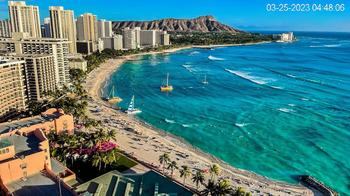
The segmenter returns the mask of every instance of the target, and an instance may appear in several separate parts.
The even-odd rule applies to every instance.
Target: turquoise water
[[[138,117],[146,122],[183,138],[190,143],[236,167],[249,170],[273,179],[296,183],[296,176],[309,173],[346,196],[350,190],[350,34],[329,34],[303,33],[298,35],[299,41],[291,44],[275,43],[247,46],[217,48],[213,50],[203,49],[194,49],[184,50],[171,54],[145,56],[139,59],[125,63],[118,72],[114,73],[105,88],[106,93],[113,85],[117,85],[118,93],[125,101],[120,104],[125,108],[134,93],[136,106],[143,111]],[[170,75],[170,83],[175,87],[172,93],[162,93],[159,89],[168,71]],[[208,86],[201,83],[207,74]]]

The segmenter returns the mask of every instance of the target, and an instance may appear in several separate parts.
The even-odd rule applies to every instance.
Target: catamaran
[[[173,86],[169,85],[169,73],[167,73],[166,85],[162,85],[160,88],[161,91],[164,92],[168,92],[173,90]]]
[[[116,96],[115,95],[115,87],[113,86],[109,94],[109,97],[107,99],[108,102],[112,104],[118,103],[122,101],[122,99],[120,97]]]
[[[136,108],[134,108],[134,99],[135,99],[134,95],[133,95],[127,110],[126,111],[127,114],[134,114],[141,113],[142,111]]]
[[[208,84],[208,83],[206,75],[205,74],[204,81],[201,82],[206,85]]]

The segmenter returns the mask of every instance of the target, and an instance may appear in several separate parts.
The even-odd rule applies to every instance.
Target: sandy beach
[[[270,180],[264,177],[251,172],[235,168],[214,157],[199,150],[182,140],[164,131],[155,128],[135,118],[115,109],[106,102],[101,99],[101,89],[112,73],[116,71],[125,61],[133,59],[146,54],[150,54],[169,53],[184,49],[193,48],[189,47],[171,49],[160,52],[153,52],[131,55],[109,60],[102,64],[88,75],[86,83],[86,88],[89,94],[92,98],[89,102],[89,111],[99,108],[101,112],[89,112],[90,116],[103,122],[103,126],[116,131],[116,141],[120,147],[124,152],[157,168],[162,169],[158,161],[158,156],[166,152],[169,153],[171,159],[176,161],[179,166],[186,165],[193,169],[206,169],[215,162],[222,168],[221,176],[230,179],[234,187],[242,187],[246,190],[249,190],[254,195],[315,195],[312,191],[301,185],[294,185],[276,181]],[[141,171],[148,170],[141,166],[137,166],[134,170]],[[182,182],[178,172],[175,171],[174,178]],[[188,178],[185,183],[190,186],[195,187]],[[227,45],[222,45],[212,46],[205,46],[206,48],[217,47],[222,47]]]

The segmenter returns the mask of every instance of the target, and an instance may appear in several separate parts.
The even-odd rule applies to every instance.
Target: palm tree
[[[192,175],[192,180],[194,184],[195,182],[196,186],[197,190],[198,190],[200,184],[203,184],[205,179],[204,174],[202,170],[197,170],[195,174]]]
[[[211,180],[215,179],[214,178],[214,176],[217,177],[220,173],[220,169],[218,165],[217,164],[213,164],[209,169],[209,170],[211,176]]]
[[[167,164],[170,160],[169,154],[167,153],[165,153],[159,156],[159,160],[160,164],[164,165],[162,166],[163,168],[163,174],[165,170],[165,164]]]
[[[174,170],[177,169],[178,169],[178,167],[176,161],[171,161],[168,165],[167,169],[170,169],[171,171],[171,177],[173,177]]]
[[[220,181],[215,183],[215,181],[210,179],[206,185],[205,184],[205,188],[202,192],[203,195],[210,196],[223,196],[227,195],[232,194],[231,182],[227,179],[221,180]]]
[[[251,196],[251,193],[250,192],[246,192],[242,187],[238,187],[236,190],[232,191],[234,193],[231,195],[236,196]]]
[[[191,172],[189,168],[190,167],[183,165],[185,166],[181,166],[181,168],[179,172],[180,172],[180,177],[184,178],[183,179],[183,184],[185,184],[185,182],[186,178],[191,176]]]
[[[223,179],[225,180],[221,180],[217,183],[216,194],[216,195],[221,196],[222,196],[232,193],[232,189],[230,180],[228,179]]]
[[[207,184],[205,184],[205,189],[201,192],[204,196],[215,195],[216,193],[217,185],[213,180],[209,179]]]

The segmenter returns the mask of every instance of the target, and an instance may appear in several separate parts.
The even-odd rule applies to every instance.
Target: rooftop
[[[30,134],[29,136],[23,136],[15,134],[12,135],[1,139],[0,140],[0,146],[2,142],[3,143],[9,146],[13,144],[15,147],[15,152],[17,157],[21,156],[25,156],[40,151],[39,146],[40,141],[39,140],[34,134]],[[2,160],[5,161],[7,160]],[[1,160],[0,162],[1,164]]]
[[[69,196],[73,195],[70,191],[66,189],[63,185],[59,186],[59,184],[51,179],[46,173],[39,173],[29,177],[25,180],[21,180],[15,181],[7,185],[7,188],[8,186],[10,192],[17,196],[23,196],[32,195],[39,196],[56,195],[60,195],[59,191],[61,187],[61,195],[64,196]]]
[[[159,196],[163,195],[180,196],[191,196],[194,194],[192,192],[162,175],[158,173],[153,171],[149,171],[143,174],[122,174],[116,171],[111,171],[107,173],[78,186],[76,190],[78,193],[82,193],[82,195],[120,195],[143,196]]]
[[[82,193],[82,195],[94,195],[98,196],[121,195],[136,195],[133,192],[134,181],[130,179],[125,177],[120,173],[116,171],[111,171],[80,185],[76,188],[76,192],[79,193],[77,194]],[[126,192],[131,193],[129,194],[125,194]]]
[[[55,120],[53,119],[57,118],[57,115],[53,114],[51,115],[41,115],[33,117],[22,119],[17,121],[2,123],[0,125],[0,135],[6,133],[10,132],[10,131],[22,128],[31,126],[37,124],[42,123],[48,121]]]
[[[12,145],[12,143],[7,139],[0,139],[0,149],[5,148]]]

